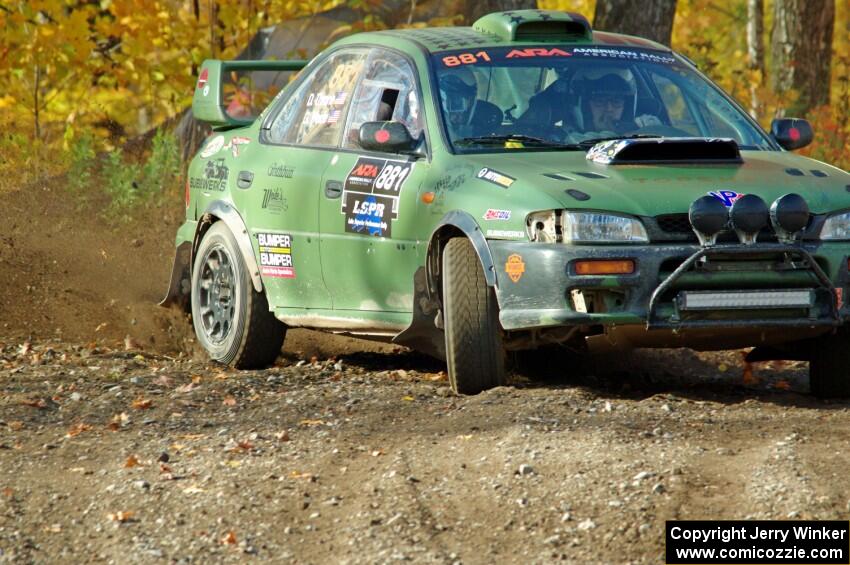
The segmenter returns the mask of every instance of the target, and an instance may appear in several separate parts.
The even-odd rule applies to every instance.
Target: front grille
[[[692,229],[690,223],[689,218],[687,213],[678,213],[661,215],[655,217],[656,222],[661,232],[675,236],[675,240],[682,241],[697,242],[698,238]],[[718,243],[739,243],[737,235],[731,230],[719,233],[717,240]],[[777,239],[775,234],[769,226],[761,230],[757,239],[760,242],[776,242]]]
[[[688,214],[684,213],[680,213],[678,214],[669,214],[656,216],[656,220],[662,231],[669,233],[692,233],[692,230],[689,219]]]

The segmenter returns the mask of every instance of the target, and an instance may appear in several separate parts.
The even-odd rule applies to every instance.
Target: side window
[[[401,55],[381,49],[375,49],[370,57],[367,72],[356,92],[344,138],[344,148],[359,148],[359,128],[364,122],[375,121],[398,121],[405,124],[414,138],[421,137],[424,127],[413,69]]]
[[[669,116],[671,126],[685,131],[692,135],[697,136],[701,135],[697,124],[687,104],[683,93],[679,86],[668,78],[651,72],[651,77],[661,96],[661,101],[665,107],[667,115]]]
[[[352,92],[359,76],[365,65],[367,50],[346,50],[333,55],[312,72],[288,99],[270,127],[269,140],[274,143],[280,143],[319,146],[337,146],[344,117],[352,99]]]

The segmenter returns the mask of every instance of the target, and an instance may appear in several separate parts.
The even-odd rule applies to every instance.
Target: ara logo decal
[[[709,195],[714,197],[720,200],[727,207],[731,207],[734,203],[736,201],[744,195],[744,194],[729,190],[719,190],[717,191],[712,191],[708,192]]]
[[[548,49],[544,48],[526,48],[524,49],[512,49],[505,58],[528,57],[551,57],[553,56],[568,57],[572,54],[557,48]]]

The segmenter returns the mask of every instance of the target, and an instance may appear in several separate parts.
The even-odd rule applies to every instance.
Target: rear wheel
[[[810,387],[813,395],[823,398],[841,398],[850,396],[850,328],[842,327],[832,335],[820,337],[812,341],[812,348],[810,364]]]
[[[505,354],[502,342],[502,332],[498,319],[498,307],[494,290],[487,286],[482,268],[471,242],[464,238],[453,238],[446,244],[442,260],[442,282],[446,347],[446,356],[451,387],[456,393],[474,394],[493,387],[502,385],[506,382]]]
[[[197,339],[213,360],[242,369],[263,368],[272,364],[279,354],[286,332],[286,326],[276,319],[269,310],[265,294],[255,290],[234,236],[223,222],[216,222],[205,234],[198,248],[193,266],[191,299],[193,323]]]

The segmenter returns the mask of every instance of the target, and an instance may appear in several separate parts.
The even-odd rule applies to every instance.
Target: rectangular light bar
[[[683,291],[678,294],[679,310],[775,309],[809,308],[814,305],[814,291],[810,289],[793,289],[789,290],[757,290],[735,291]]]

